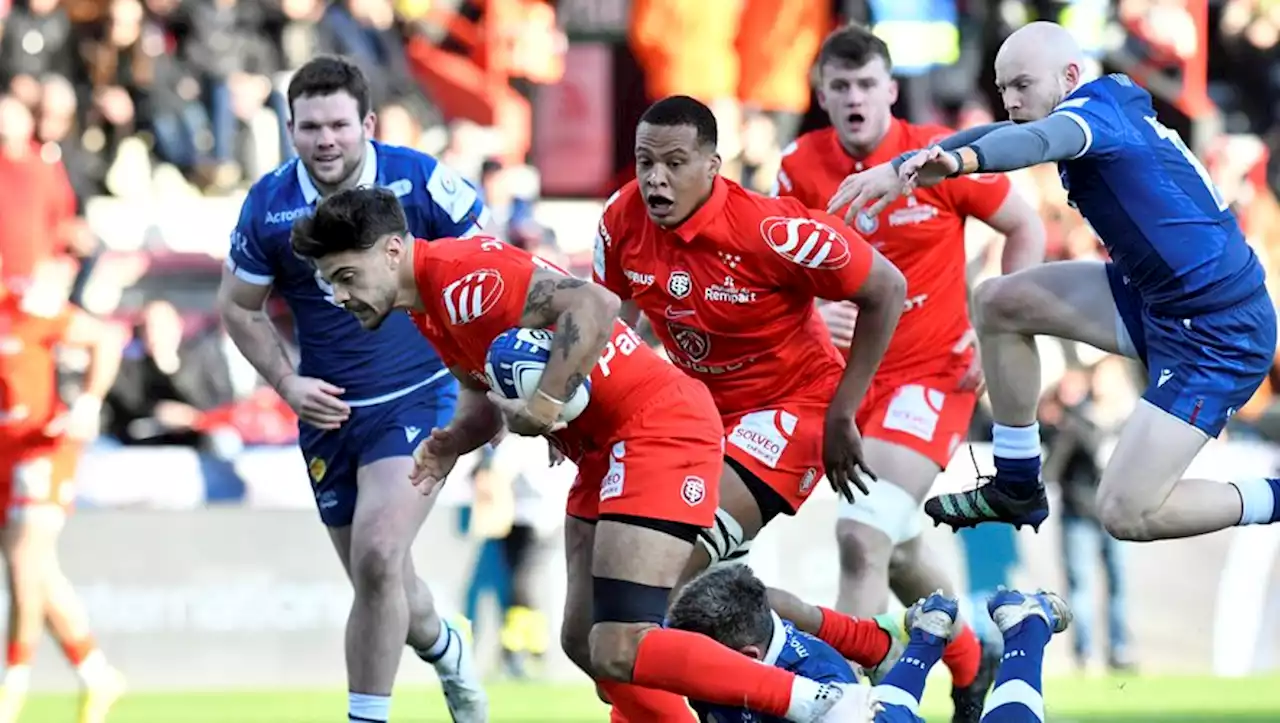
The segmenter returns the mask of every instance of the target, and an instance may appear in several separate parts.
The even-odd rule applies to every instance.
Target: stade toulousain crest
[[[682,300],[688,297],[692,290],[692,282],[689,272],[682,270],[675,270],[670,273],[667,284],[667,290],[670,295],[676,299]]]

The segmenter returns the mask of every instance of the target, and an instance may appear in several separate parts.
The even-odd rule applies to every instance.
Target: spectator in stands
[[[83,67],[75,50],[77,41],[70,18],[58,0],[16,0],[4,24],[4,33],[0,40],[0,91],[7,90],[30,108],[34,108],[40,100],[40,78],[49,74],[61,75],[77,82],[83,78]]]
[[[153,301],[145,306],[132,343],[127,347],[117,380],[106,400],[107,431],[124,444],[137,445],[172,444],[197,447],[204,439],[198,429],[202,412],[231,401],[233,393],[227,364],[214,335],[197,337],[184,345],[184,324],[177,310],[166,301]]]
[[[35,139],[35,120],[29,108],[12,95],[0,94],[0,190],[0,256],[3,260],[4,277],[0,281],[8,285],[21,287],[28,281],[39,262],[52,256],[65,253],[83,227],[77,221],[75,195],[56,150],[45,153]]]
[[[80,124],[78,118],[78,100],[75,88],[66,77],[55,75],[48,75],[41,78],[42,92],[38,109],[36,137],[42,145],[42,155],[49,156],[56,153],[62,162],[77,199],[77,207],[82,209],[88,199],[106,192],[104,184],[106,170],[100,156],[89,152],[81,142]]]
[[[326,51],[348,57],[358,64],[369,78],[371,95],[375,106],[390,101],[408,103],[421,113],[429,112],[431,107],[409,69],[405,44],[390,0],[342,0],[329,5],[321,21],[322,36]]]
[[[1045,479],[1057,483],[1061,491],[1062,548],[1067,579],[1067,590],[1076,618],[1073,649],[1077,665],[1084,670],[1091,660],[1096,630],[1094,612],[1097,595],[1092,579],[1100,557],[1107,587],[1106,602],[1109,641],[1107,663],[1114,672],[1130,668],[1122,544],[1107,533],[1098,520],[1095,501],[1102,467],[1124,415],[1115,413],[1123,406],[1132,407],[1133,400],[1123,358],[1111,357],[1098,364],[1093,372],[1078,368],[1068,370],[1041,403],[1040,414],[1041,429],[1048,449],[1044,471]]]

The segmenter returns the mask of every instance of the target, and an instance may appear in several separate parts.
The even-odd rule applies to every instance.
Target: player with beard
[[[294,227],[292,248],[311,260],[334,289],[335,300],[352,310],[365,328],[376,328],[399,310],[407,310],[462,385],[457,413],[447,425],[432,429],[415,453],[414,485],[431,495],[444,481],[459,457],[483,445],[503,427],[523,436],[546,436],[578,466],[578,476],[566,506],[574,522],[591,519],[586,533],[567,540],[568,609],[588,622],[587,655],[598,682],[634,723],[688,719],[690,713],[679,696],[750,707],[800,723],[849,720],[849,712],[866,705],[866,689],[815,680],[756,663],[704,636],[661,627],[672,592],[699,534],[715,517],[724,432],[707,388],[667,364],[616,316],[621,302],[603,287],[575,278],[519,249],[492,238],[418,240],[409,232],[405,212],[389,189],[359,188],[337,193]],[[503,363],[486,370],[495,340],[514,330],[519,344],[541,346],[547,356],[535,388],[522,399],[505,398],[492,389]],[[562,412],[589,379],[589,402],[578,416],[564,421]],[[672,710],[654,710],[643,699],[661,695],[679,704]]]
[[[391,693],[404,644],[437,669],[453,720],[478,723],[487,719],[487,701],[463,637],[436,614],[430,591],[414,570],[409,550],[436,497],[419,495],[403,482],[413,468],[412,451],[430,429],[444,425],[452,414],[458,390],[446,367],[403,314],[369,333],[333,299],[333,290],[311,264],[295,256],[289,242],[293,221],[309,216],[317,202],[340,189],[380,185],[402,198],[412,231],[423,239],[470,235],[483,225],[485,211],[474,189],[449,168],[419,151],[371,142],[375,124],[366,80],[355,65],[342,58],[319,57],[300,67],[289,84],[290,131],[299,156],[256,182],[244,202],[219,291],[219,310],[236,346],[300,416],[300,446],[307,464],[319,513],[355,591],[346,633],[350,721],[388,721]],[[292,310],[301,352],[296,367],[263,307],[274,287]]]
[[[977,176],[916,192],[875,216],[859,215],[852,224],[907,277],[906,309],[857,417],[868,464],[881,481],[854,505],[841,501],[836,533],[840,554],[839,611],[866,616],[886,610],[890,588],[904,604],[952,585],[922,540],[920,505],[966,434],[983,381],[967,311],[965,224],[968,217],[984,221],[1006,236],[1002,264],[1006,274],[1043,261],[1044,229],[1034,210],[1014,192],[1004,176]],[[818,99],[832,126],[803,135],[785,151],[774,193],[796,198],[812,208],[825,208],[845,177],[951,132],[942,126],[910,124],[890,115],[898,93],[887,45],[863,26],[851,25],[835,30],[823,43],[813,72]],[[976,636],[964,625],[943,657],[954,678],[955,721],[978,721],[983,699],[998,660],[982,657]],[[838,345],[847,347],[858,309],[851,303],[822,305],[821,310]]]

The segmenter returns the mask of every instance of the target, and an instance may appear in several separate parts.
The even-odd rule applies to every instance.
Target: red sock
[[[864,668],[872,668],[880,664],[891,649],[891,636],[873,620],[856,618],[825,608],[820,608],[822,615],[822,623],[817,637],[833,647],[845,658],[854,662]]]
[[[96,649],[96,643],[91,636],[77,641],[62,643],[62,649],[67,660],[74,667],[79,666],[85,659],[88,655]]]
[[[9,668],[29,665],[33,657],[34,649],[34,645],[18,642],[10,642],[8,645],[6,663]]]
[[[956,638],[945,647],[942,658],[943,662],[951,672],[954,687],[966,687],[973,683],[978,673],[981,661],[981,649],[979,641],[970,626],[965,625]]]
[[[639,643],[633,674],[635,684],[669,691],[691,699],[717,705],[740,707],[773,716],[785,716],[789,710],[795,674],[757,661],[699,634],[673,629],[653,629],[646,633]]]
[[[671,721],[675,723],[692,723],[696,721],[691,710],[681,696],[667,692],[614,681],[599,681],[598,684],[606,693],[613,705],[610,721],[614,723],[643,723],[647,721]]]

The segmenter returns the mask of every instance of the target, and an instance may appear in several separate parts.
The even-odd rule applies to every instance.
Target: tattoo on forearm
[[[556,292],[576,289],[588,283],[580,279],[570,277],[540,278],[531,285],[527,294],[522,316],[525,324],[546,326],[555,322],[557,317],[554,300]]]
[[[586,378],[583,374],[575,373],[571,374],[566,383],[562,398],[566,401],[570,400],[576,392],[582,385]]]
[[[571,312],[565,312],[557,323],[557,327],[554,338],[553,351],[558,349],[562,359],[568,359],[573,347],[581,341],[581,331]]]

